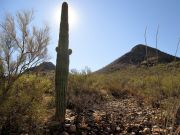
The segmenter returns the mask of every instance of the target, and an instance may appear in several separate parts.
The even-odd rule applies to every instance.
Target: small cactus
[[[57,57],[56,63],[55,80],[55,84],[56,98],[55,103],[56,101],[56,115],[55,113],[56,120],[60,122],[60,124],[63,124],[65,119],[66,105],[66,94],[68,81],[69,65],[69,56],[72,52],[72,50],[70,49],[68,49],[69,43],[69,33],[68,14],[68,5],[65,1],[62,5],[61,19],[60,28],[59,38],[58,47],[56,47]]]

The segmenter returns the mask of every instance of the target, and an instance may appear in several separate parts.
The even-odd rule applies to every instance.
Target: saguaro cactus
[[[55,103],[56,101],[56,115],[55,113],[56,121],[57,119],[60,123],[60,124],[64,123],[65,118],[66,106],[66,95],[68,79],[69,67],[69,55],[71,54],[71,50],[69,48],[68,50],[69,42],[69,33],[68,14],[68,5],[65,1],[62,5],[61,18],[60,29],[59,38],[58,47],[56,47],[57,55],[56,65],[55,78],[55,84],[56,98]]]

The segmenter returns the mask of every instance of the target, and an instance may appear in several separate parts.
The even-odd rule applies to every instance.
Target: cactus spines
[[[68,49],[69,43],[69,33],[68,14],[68,5],[65,1],[62,5],[61,18],[60,29],[59,38],[58,47],[56,47],[57,57],[56,63],[55,80],[55,84],[56,98],[55,103],[56,101],[56,115],[55,113],[56,120],[60,122],[60,124],[63,124],[65,119],[66,105],[66,95],[68,79],[69,67],[69,56],[71,51],[72,53],[72,50]]]

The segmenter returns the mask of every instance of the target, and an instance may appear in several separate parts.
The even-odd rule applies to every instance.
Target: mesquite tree
[[[17,12],[15,17],[9,14],[6,15],[4,19],[0,24],[0,60],[4,70],[3,76],[5,77],[6,85],[5,89],[1,92],[0,97],[0,104],[1,104],[4,98],[8,96],[8,92],[13,84],[24,72],[25,71],[34,66],[46,60],[47,52],[47,46],[49,43],[50,38],[49,34],[49,30],[48,25],[40,29],[32,25],[33,15],[33,11],[24,11],[20,12]]]
[[[57,55],[56,66],[55,77],[55,81],[56,99],[56,120],[60,122],[61,124],[64,123],[66,110],[66,94],[68,78],[69,68],[69,55],[70,55],[72,51],[69,49],[68,50],[69,42],[69,33],[68,14],[68,5],[65,1],[62,5],[61,20],[60,26],[59,41],[57,49],[56,47]]]
[[[5,84],[4,80],[5,82],[4,71],[2,61],[0,59],[0,91],[4,92],[2,91],[4,91]]]

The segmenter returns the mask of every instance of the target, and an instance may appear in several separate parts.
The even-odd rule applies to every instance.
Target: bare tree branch
[[[147,43],[147,27],[146,25],[144,36],[146,49],[146,61],[148,65],[148,56]]]
[[[49,27],[47,26],[44,27],[39,29],[37,27],[30,25],[33,20],[34,14],[33,16],[33,11],[23,11],[21,12],[17,12],[16,16],[14,17],[11,15],[7,15],[2,23],[0,23],[0,60],[2,61],[7,80],[6,90],[6,94],[10,88],[17,79],[21,76],[23,72],[27,70],[33,66],[39,64],[39,63],[44,61],[47,55],[47,46],[49,43],[50,38],[49,35]],[[1,94],[0,97],[1,99]]]
[[[176,60],[177,54],[179,47],[180,41],[180,37],[177,44],[177,46],[175,54],[175,62]]]
[[[157,56],[156,60],[157,58],[157,64],[159,60],[158,51],[158,41],[159,29],[159,23],[157,28],[156,35],[156,58]]]

